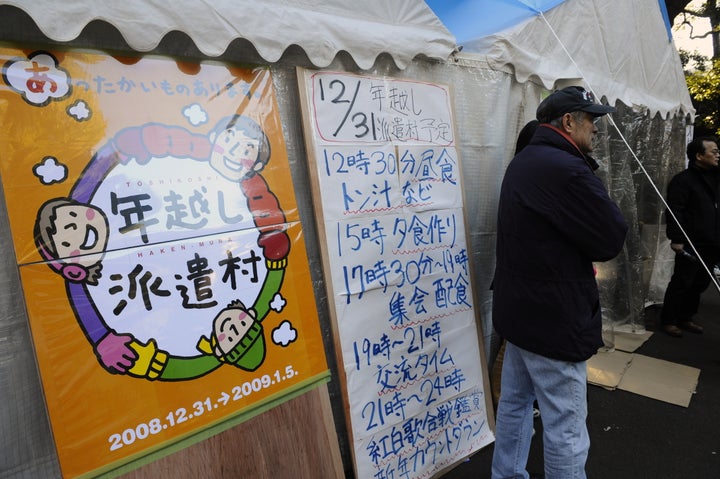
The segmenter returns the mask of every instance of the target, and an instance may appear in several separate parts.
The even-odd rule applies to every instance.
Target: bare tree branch
[[[720,58],[720,16],[720,8],[718,0],[706,0],[697,7],[689,8],[690,0],[664,0],[670,20],[675,22],[677,26],[682,26],[689,29],[689,39],[693,40],[704,39],[710,37],[712,40],[713,53],[712,58]],[[698,32],[696,21],[699,18],[708,18],[710,25],[710,29]]]

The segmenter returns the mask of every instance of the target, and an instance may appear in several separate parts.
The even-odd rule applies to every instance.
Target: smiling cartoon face
[[[220,132],[215,139],[212,152],[210,158],[210,165],[223,176],[232,181],[239,181],[256,168],[260,144],[258,140],[247,136],[244,132],[233,128],[229,128]]]
[[[244,307],[228,307],[220,312],[214,320],[214,332],[217,342],[217,346],[216,355],[228,355],[240,344],[242,339],[248,332],[255,322],[254,318]]]
[[[50,238],[57,258],[64,259],[72,258],[72,262],[80,265],[89,266],[97,262],[96,254],[104,252],[107,245],[109,231],[106,218],[101,211],[89,205],[77,204],[64,204],[54,209],[54,229]]]

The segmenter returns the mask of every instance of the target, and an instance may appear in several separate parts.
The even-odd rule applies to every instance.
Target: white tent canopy
[[[455,37],[423,0],[334,0],[216,0],[212,2],[193,0],[126,0],[115,2],[43,0],[0,0],[0,5],[13,5],[25,11],[48,38],[63,42],[75,39],[91,21],[102,20],[116,27],[130,47],[139,52],[151,51],[171,30],[185,33],[203,54],[212,57],[221,56],[233,40],[241,38],[251,42],[261,57],[269,62],[277,62],[289,46],[298,44],[316,67],[328,66],[340,51],[346,51],[361,69],[371,68],[379,54],[388,53],[402,70],[418,55],[446,61],[456,48]],[[519,8],[529,9],[527,0],[474,0],[475,8],[464,17],[455,8],[451,28],[467,33],[476,24],[481,36],[463,43],[463,53],[481,54],[492,68],[512,70],[520,83],[532,79],[551,89],[561,80],[583,80],[600,96],[605,96],[612,105],[616,102],[647,107],[651,114],[694,113],[675,46],[668,40],[658,0],[567,0],[539,15],[524,20],[516,15]],[[484,19],[476,16],[478,7],[493,12],[491,21],[503,26],[514,21],[520,22],[496,33],[484,35]]]
[[[548,11],[500,32],[469,41],[463,45],[463,51],[483,55],[491,67],[499,69],[512,69],[518,82],[522,83],[532,78],[551,90],[558,80],[582,80],[600,96],[605,96],[610,104],[620,101],[629,106],[646,106],[651,115],[658,113],[665,117],[679,113],[695,114],[687,88],[677,50],[668,35],[657,0],[567,0]]]
[[[403,68],[417,55],[446,60],[455,48],[455,39],[425,3],[421,0],[338,0],[334,1],[312,0],[176,0],[170,1],[148,0],[98,1],[94,0],[1,0],[0,5],[16,6],[26,12],[49,39],[63,42],[75,39],[87,24],[94,20],[102,20],[116,27],[130,47],[137,51],[144,52],[154,49],[168,32],[181,31],[188,35],[203,54],[212,57],[220,56],[234,39],[243,38],[251,42],[262,58],[275,63],[290,45],[300,45],[315,66],[324,67],[330,64],[340,50],[348,52],[361,69],[370,69],[379,54],[389,53],[398,67]]]

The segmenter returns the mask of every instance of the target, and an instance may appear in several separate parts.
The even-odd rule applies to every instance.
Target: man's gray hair
[[[584,120],[584,116],[586,113],[580,110],[570,112],[570,113],[576,121],[580,123]],[[558,117],[549,122],[549,124],[558,128],[562,128],[562,118],[565,115]]]

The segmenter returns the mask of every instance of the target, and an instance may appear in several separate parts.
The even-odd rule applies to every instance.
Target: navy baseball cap
[[[539,104],[536,114],[537,119],[542,123],[546,123],[567,113],[578,111],[582,111],[587,112],[595,116],[600,116],[617,111],[614,107],[597,103],[592,93],[579,86],[571,86],[555,91]]]

